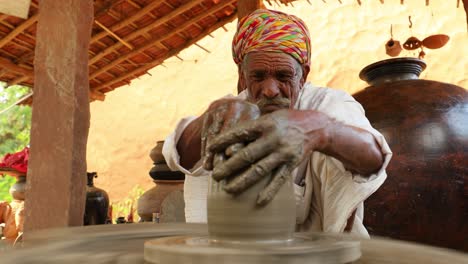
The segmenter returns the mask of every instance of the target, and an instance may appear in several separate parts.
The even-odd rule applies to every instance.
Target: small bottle
[[[160,217],[160,216],[159,212],[155,212],[157,213],[153,213],[152,216],[152,222],[155,223],[159,223]]]

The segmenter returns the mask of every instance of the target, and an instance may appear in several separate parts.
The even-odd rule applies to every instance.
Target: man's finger
[[[245,122],[245,123],[227,131],[214,138],[207,147],[208,152],[218,152],[222,151],[232,144],[239,143],[244,143],[248,141],[251,141],[257,138],[261,135],[263,129],[256,125],[252,122]]]
[[[210,144],[210,141],[220,132],[224,122],[224,115],[226,108],[225,110],[224,108],[219,111],[215,112],[213,118],[212,116],[211,124],[207,124],[208,128],[206,130],[206,144],[203,159],[203,167],[207,170],[212,170],[213,168],[213,162],[214,152],[207,151],[206,147],[207,148]]]
[[[245,147],[241,149],[233,156],[219,166],[217,166],[213,169],[212,178],[218,181],[230,176],[243,169],[255,163],[262,158],[273,152],[275,148],[274,139],[272,136],[268,136],[259,139],[251,143]]]
[[[216,153],[215,155],[214,153],[213,162],[213,166],[215,167],[221,165],[226,159],[224,153]]]
[[[210,114],[208,114],[204,116],[202,128],[201,137],[201,151],[200,156],[201,154],[201,158],[204,162],[204,158],[206,154],[207,140],[208,131],[208,127],[211,122],[211,118],[212,119]]]
[[[226,149],[225,154],[227,157],[231,157],[233,156],[239,151],[246,146],[242,143],[236,143],[232,145],[231,145]]]
[[[282,165],[277,171],[273,176],[273,177],[270,183],[266,186],[264,190],[262,190],[258,196],[257,201],[257,205],[263,206],[272,200],[281,187],[286,181],[288,177],[291,177],[292,170],[293,170],[291,166],[289,165]]]
[[[279,166],[284,163],[286,159],[283,154],[277,153],[273,153],[266,157],[251,167],[246,171],[240,175],[232,179],[229,183],[224,186],[224,190],[229,193],[233,194],[237,194],[245,190],[256,183],[263,178],[269,175]]]

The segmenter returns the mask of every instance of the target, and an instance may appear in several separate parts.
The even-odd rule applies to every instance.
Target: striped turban
[[[241,19],[238,24],[237,31],[233,39],[232,48],[233,58],[236,64],[240,64],[247,53],[256,51],[279,52],[288,54],[295,58],[299,63],[303,64],[310,65],[311,48],[309,32],[305,24],[300,18],[277,11],[262,9],[258,9],[249,15]]]

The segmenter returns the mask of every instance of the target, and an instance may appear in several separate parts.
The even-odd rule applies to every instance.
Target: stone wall
[[[95,180],[96,185],[107,190],[112,201],[122,200],[136,186],[146,189],[153,185],[148,173],[152,165],[148,154],[157,141],[166,138],[181,117],[200,114],[211,101],[229,93],[236,93],[237,70],[231,58],[230,43],[236,27],[236,22],[226,25],[227,32],[221,28],[198,43],[210,51],[210,54],[194,45],[180,53],[181,61],[174,57],[150,71],[151,76],[147,75],[133,81],[131,85],[119,88],[108,94],[105,102],[92,102],[91,107],[91,125],[88,143],[88,171],[97,171],[100,177]],[[422,74],[422,78],[447,82],[468,88],[468,38],[465,13],[462,6],[456,9],[456,1],[432,0],[427,8],[422,0],[406,0],[404,5],[399,5],[400,1],[388,0],[383,4],[375,0],[362,0],[361,7],[355,0],[327,1],[311,0],[312,6],[304,0],[299,0],[291,7],[274,6],[270,8],[284,11],[299,16],[305,20],[311,32],[312,38],[312,68],[308,80],[317,85],[343,89],[351,93],[358,91],[367,85],[358,78],[359,71],[368,64],[387,58],[383,46],[390,37],[390,27],[392,23],[394,39],[404,42],[411,34],[421,39],[433,34],[447,34],[451,38],[446,46],[438,50],[426,50],[427,70]],[[417,56],[418,52],[403,52],[400,56]],[[413,22],[412,30],[408,28],[410,14]]]

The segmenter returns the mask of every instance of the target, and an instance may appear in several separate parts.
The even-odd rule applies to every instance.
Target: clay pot
[[[185,217],[174,217],[173,215],[165,217],[165,213],[162,207],[163,203],[168,196],[174,193],[180,192],[182,194],[184,182],[184,178],[173,180],[154,180],[156,186],[145,192],[138,200],[138,206],[137,210],[138,214],[143,222],[152,222],[153,213],[159,213],[161,223],[165,221],[161,219],[171,219],[171,221],[183,222],[185,221]],[[184,207],[183,205],[176,209],[178,215],[182,214],[184,216]]]
[[[153,161],[155,164],[166,163],[164,157],[162,153],[162,149],[163,147],[164,141],[157,141],[157,142],[156,146],[152,149],[150,153],[150,157]]]
[[[391,39],[386,43],[385,48],[386,50],[386,54],[392,57],[396,57],[397,56],[401,53],[402,49],[400,42],[396,40]]]
[[[9,190],[10,195],[16,200],[21,200],[21,201],[25,199],[25,194],[26,180],[26,176],[18,176],[15,184],[13,184]]]
[[[137,211],[142,222],[151,222],[153,217],[153,213],[158,213],[160,217],[160,222],[169,221],[177,221],[184,222],[185,220],[183,197],[183,186],[186,175],[179,171],[171,171],[167,165],[162,152],[164,141],[158,141],[156,146],[151,150],[150,155],[151,158],[154,162],[154,166],[149,173],[156,184],[156,186],[145,192],[138,200],[138,206]],[[177,199],[175,200],[175,204],[168,205],[171,212],[164,212],[163,205],[166,198],[171,195],[178,198],[182,197],[182,203]]]
[[[257,196],[270,181],[270,177],[266,177],[259,182],[242,193],[235,196],[227,193],[223,190],[224,180],[217,182],[210,178],[207,205],[207,211],[208,229],[210,237],[215,240],[226,241],[280,242],[291,239],[295,228],[296,215],[295,208],[296,210],[293,188],[293,183],[290,176],[287,182],[282,186],[272,201],[263,206],[256,206]]]
[[[361,71],[360,77],[371,85],[362,91],[355,94],[354,98],[361,103],[371,124],[384,135],[394,155],[387,169],[388,178],[381,188],[366,201],[364,223],[371,235],[376,235],[468,251],[468,246],[466,242],[468,211],[468,200],[466,194],[466,184],[468,177],[468,92],[461,87],[441,82],[417,79],[425,67],[424,61],[413,58],[399,58],[381,61],[368,66]]]
[[[86,202],[84,218],[84,225],[93,225],[106,224],[107,218],[108,216],[109,200],[107,192],[99,188],[95,187],[93,180],[98,175],[94,172],[86,174],[88,179],[86,194]]]

